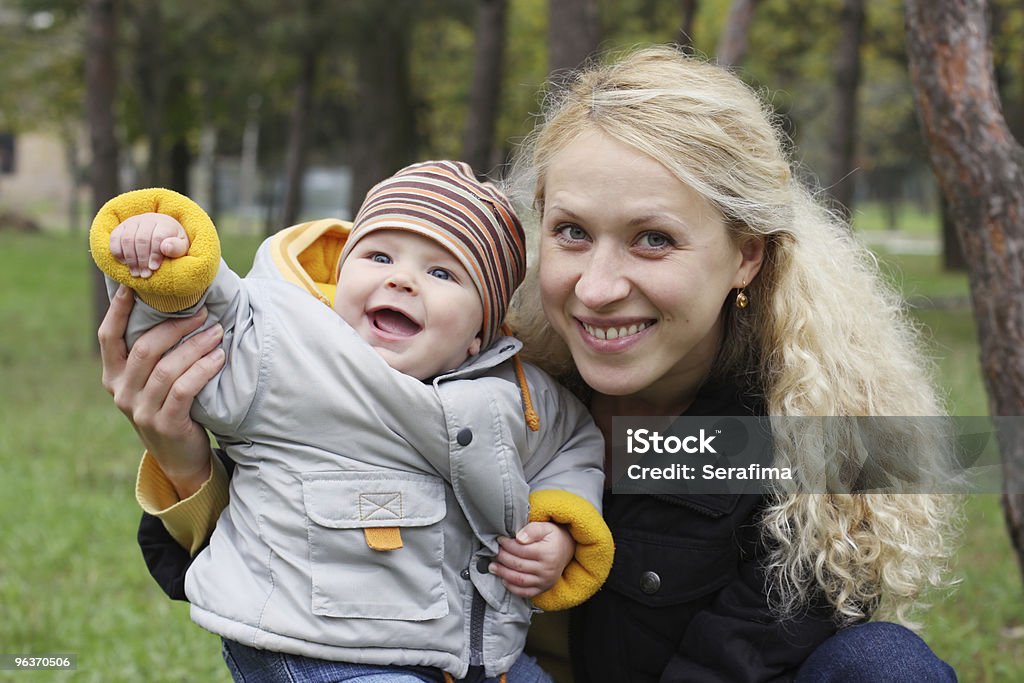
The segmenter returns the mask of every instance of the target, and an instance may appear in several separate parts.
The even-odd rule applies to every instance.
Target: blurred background
[[[217,639],[190,623],[185,606],[166,601],[147,574],[133,539],[139,513],[132,490],[140,449],[133,433],[101,387],[94,329],[102,305],[84,240],[96,206],[122,190],[161,185],[191,195],[213,216],[223,235],[228,262],[244,273],[262,236],[301,220],[329,216],[350,219],[369,186],[410,162],[430,158],[464,158],[483,176],[502,178],[518,141],[533,127],[547,83],[588,59],[642,44],[674,42],[735,69],[738,75],[765,94],[790,138],[799,171],[871,247],[924,330],[951,413],[964,416],[988,415],[965,257],[931,168],[917,114],[908,63],[903,4],[896,0],[189,0],[0,0],[0,654],[78,654],[76,672],[0,672],[0,680],[228,681]],[[932,595],[933,610],[920,615],[926,640],[968,681],[1024,681],[1024,609],[1020,571],[997,495],[975,495],[968,501],[962,550],[953,569],[963,580],[956,592]],[[1006,123],[1018,141],[1024,138],[1024,1],[991,0],[985,9],[995,82]]]

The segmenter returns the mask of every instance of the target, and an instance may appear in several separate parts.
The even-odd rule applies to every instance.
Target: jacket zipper
[[[483,666],[483,659],[482,644],[486,603],[477,590],[473,589],[473,598],[471,607],[470,624],[470,666]]]

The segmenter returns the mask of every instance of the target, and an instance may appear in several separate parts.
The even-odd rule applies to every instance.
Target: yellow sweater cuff
[[[167,189],[155,188],[127,192],[108,201],[97,214],[90,229],[90,247],[94,261],[108,277],[133,289],[143,301],[159,311],[167,313],[184,310],[195,305],[213,281],[220,263],[220,244],[212,221],[199,205],[183,195]],[[184,228],[191,242],[187,255],[178,258],[164,260],[160,268],[149,278],[132,277],[128,268],[113,257],[109,245],[110,235],[119,224],[131,217],[146,213],[161,213],[175,218]]]
[[[216,455],[212,456],[210,478],[189,498],[180,501],[174,488],[155,459],[146,451],[140,464],[136,488],[136,499],[144,511],[159,518],[175,541],[195,555],[212,531],[221,512],[227,507],[229,499],[229,478],[223,465]]]
[[[554,586],[533,599],[534,605],[546,611],[554,611],[568,609],[584,602],[602,586],[610,571],[614,555],[614,544],[612,536],[601,514],[595,507],[580,496],[562,490],[542,490],[530,494],[530,521],[545,521],[569,526],[569,530],[577,544],[575,554]]]

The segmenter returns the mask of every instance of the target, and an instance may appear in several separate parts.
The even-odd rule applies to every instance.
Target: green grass
[[[936,208],[925,209],[912,202],[900,202],[892,210],[880,201],[860,202],[855,205],[851,218],[854,228],[859,231],[882,231],[894,229],[902,233],[931,237],[940,235],[939,217]]]
[[[955,668],[961,681],[982,683],[1024,680],[1024,585],[1005,529],[999,495],[972,495],[965,505],[965,526],[953,571],[962,583],[951,593],[932,596],[932,609],[922,615],[925,639],[937,653]],[[988,403],[979,372],[979,358],[973,314],[967,306],[968,287],[966,274],[942,272],[940,256],[880,254],[882,267],[914,304],[913,315],[923,327],[930,356],[934,360],[950,413],[960,416],[988,415]]]
[[[913,306],[919,308],[929,308],[951,300],[961,299],[965,304],[970,292],[966,273],[946,271],[942,269],[942,256],[938,254],[891,254],[880,248],[875,250],[878,255],[880,266],[890,282],[899,289]]]
[[[134,536],[139,514],[132,491],[140,450],[131,428],[102,389],[90,308],[91,265],[82,239],[49,234],[31,236],[0,234],[0,532],[0,654],[77,653],[77,672],[0,672],[0,682],[65,681],[229,681],[219,654],[219,640],[190,623],[185,605],[168,602],[146,573]],[[1007,539],[997,496],[974,496],[968,504],[966,533],[955,571],[964,579],[955,594],[934,596],[934,609],[924,615],[926,640],[958,670],[962,682],[1024,681],[1024,615],[1021,577]],[[913,313],[928,331],[930,355],[934,358],[953,412],[959,415],[987,414],[987,402],[980,383],[973,322],[969,309],[935,309],[918,306]],[[882,262],[901,286],[920,302],[966,294],[966,279],[938,273],[936,258],[883,256]],[[257,238],[226,239],[225,258],[240,270],[247,270]]]
[[[185,604],[168,601],[149,577],[134,539],[139,513],[132,491],[140,450],[132,430],[102,388],[90,307],[91,264],[82,238],[47,235],[0,235],[0,488],[0,654],[75,653],[78,657],[77,672],[0,672],[0,681],[230,681],[219,655],[219,639],[191,624]],[[224,246],[230,260],[244,270],[256,242],[231,240]]]

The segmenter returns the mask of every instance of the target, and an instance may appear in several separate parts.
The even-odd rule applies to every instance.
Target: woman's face
[[[588,131],[552,158],[545,180],[540,257],[541,300],[548,320],[568,345],[582,378],[598,393],[613,396],[634,396],[653,407],[671,410],[682,408],[708,373],[721,341],[723,303],[731,290],[751,281],[760,265],[764,243],[754,239],[741,248],[729,236],[722,216],[707,200],[681,182],[656,160],[598,131]]]

